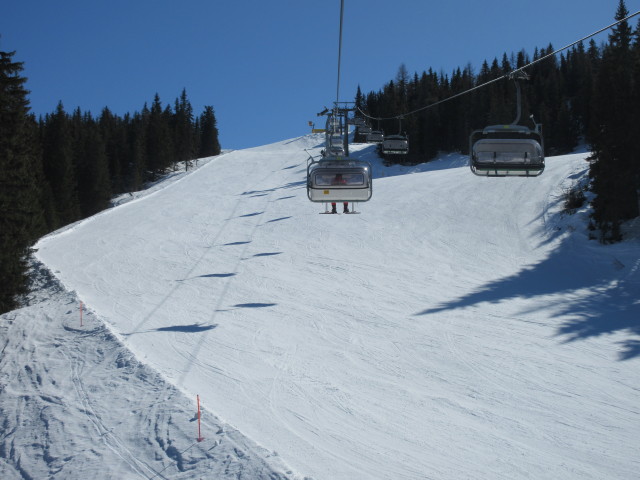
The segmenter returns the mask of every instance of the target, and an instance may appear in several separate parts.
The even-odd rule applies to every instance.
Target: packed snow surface
[[[352,145],[352,156],[372,162],[375,175],[372,201],[358,205],[356,215],[319,215],[325,206],[306,200],[306,152],[318,156],[324,137],[311,135],[257,148],[230,152],[213,158],[191,174],[175,177],[155,190],[45,237],[37,245],[37,257],[65,288],[47,301],[3,316],[2,409],[17,420],[5,421],[1,455],[8,478],[41,478],[63,471],[59,478],[311,478],[315,480],[392,479],[631,479],[640,471],[640,243],[636,237],[610,247],[588,240],[586,205],[574,215],[563,214],[562,193],[586,176],[585,153],[548,158],[546,171],[538,178],[482,178],[471,175],[465,157],[452,154],[418,167],[384,167],[371,145]],[[199,394],[203,410],[203,442],[196,442],[195,400]],[[87,327],[77,325],[79,301],[86,306]],[[28,440],[29,427],[47,440]]]

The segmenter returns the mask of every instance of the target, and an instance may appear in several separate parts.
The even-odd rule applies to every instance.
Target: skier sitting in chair
[[[346,181],[341,174],[337,173],[332,181],[332,185],[345,185]],[[348,202],[343,202],[343,213],[349,213],[348,204]],[[336,202],[332,202],[331,205],[332,205],[332,209],[331,213],[335,214],[337,213],[336,206]]]

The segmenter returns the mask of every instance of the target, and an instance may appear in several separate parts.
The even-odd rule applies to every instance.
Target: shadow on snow
[[[123,335],[130,336],[136,334],[146,333],[161,332],[167,332],[190,333],[199,333],[211,330],[217,327],[217,324],[208,325],[204,324],[193,324],[189,325],[175,325],[171,326],[163,327],[142,331],[127,333]]]
[[[556,334],[565,343],[617,332],[626,333],[630,336],[620,343],[619,360],[626,360],[640,356],[640,339],[630,337],[640,334],[640,260],[636,260],[636,265],[625,265],[615,257],[608,258],[600,253],[573,246],[565,239],[551,255],[536,265],[530,265],[513,275],[492,281],[464,296],[444,302],[434,307],[416,313],[416,315],[428,315],[450,310],[465,308],[485,302],[494,303],[517,298],[529,299],[550,295],[550,298],[540,299],[540,304],[531,310],[553,309],[555,317],[565,318],[564,322],[557,327]]]

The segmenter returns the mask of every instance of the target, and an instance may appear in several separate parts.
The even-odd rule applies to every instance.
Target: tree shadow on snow
[[[555,295],[550,299],[541,299],[540,306],[534,309],[552,309],[555,317],[571,318],[557,327],[556,335],[565,343],[617,332],[640,336],[640,273],[637,266],[623,264],[612,256],[608,260],[602,255],[590,255],[587,248],[582,256],[564,241],[549,257],[537,264],[528,266],[513,275],[490,282],[468,294],[417,313],[416,315],[426,315],[473,306],[485,302],[494,303],[517,298],[531,299],[547,295]],[[619,360],[626,360],[640,356],[640,339],[628,338],[620,343],[622,350],[619,354]]]

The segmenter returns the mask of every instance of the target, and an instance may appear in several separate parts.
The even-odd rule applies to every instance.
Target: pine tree
[[[175,142],[175,161],[180,162],[185,162],[187,168],[189,168],[189,161],[194,158],[195,150],[195,138],[193,108],[187,98],[186,89],[183,89],[180,98],[176,99],[175,106],[174,134]]]
[[[40,195],[33,174],[38,162],[37,153],[33,147],[35,140],[35,122],[29,114],[28,91],[23,87],[27,79],[20,76],[24,64],[13,61],[14,52],[0,52],[0,275],[2,279],[0,286],[0,314],[19,306],[19,295],[24,294],[28,288],[27,260],[32,243],[43,230],[43,219],[41,214]]]
[[[73,155],[74,148],[70,120],[60,101],[55,113],[46,117],[43,130],[43,166],[45,177],[50,187],[53,197],[56,215],[60,223],[55,228],[71,223],[79,219],[80,215],[77,196],[77,183]]]
[[[147,161],[146,163],[151,173],[153,181],[171,165],[173,158],[173,150],[170,135],[170,116],[166,110],[163,111],[159,96],[157,92],[148,115],[145,135],[146,143]]]
[[[221,149],[218,137],[217,120],[212,106],[205,106],[203,112],[200,117],[200,129],[201,131],[199,157],[201,158],[220,154]]]
[[[98,121],[100,133],[105,145],[105,152],[108,159],[110,178],[110,190],[115,193],[121,193],[127,190],[126,179],[128,167],[128,145],[125,122],[112,113],[109,108],[105,107],[102,111]]]
[[[360,86],[361,85],[358,85],[355,97],[355,116],[361,116],[360,111],[366,108],[364,104],[365,103],[365,99],[361,91]]]
[[[78,195],[82,217],[88,217],[108,207],[111,196],[108,161],[104,143],[98,126],[89,113],[83,117],[82,126],[76,152],[76,158],[78,185]]]
[[[128,186],[129,191],[137,191],[141,189],[147,179],[147,173],[146,130],[146,125],[145,114],[136,113],[128,124],[128,140],[129,160],[127,172]],[[143,111],[147,111],[146,115],[148,118],[148,111],[145,104]]]

